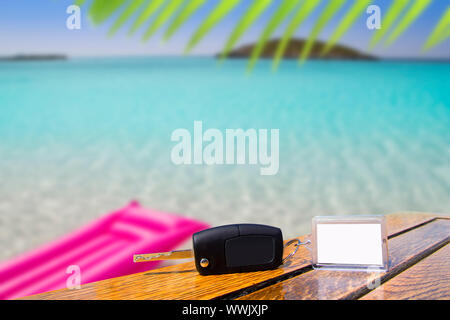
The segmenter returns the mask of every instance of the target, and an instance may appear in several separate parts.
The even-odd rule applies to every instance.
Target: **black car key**
[[[134,255],[134,262],[142,262],[158,260],[191,258],[195,257],[195,264],[197,269],[200,274],[205,275],[257,271],[272,269],[276,268],[283,263],[283,239],[281,230],[279,228],[265,225],[253,224],[235,224],[211,228],[193,234],[193,250],[182,250],[163,253],[147,254],[140,254]]]

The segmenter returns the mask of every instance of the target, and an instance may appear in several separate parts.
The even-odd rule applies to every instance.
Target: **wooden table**
[[[450,299],[450,220],[448,216],[439,216],[419,213],[415,214],[404,214],[387,215],[388,242],[390,269],[387,273],[377,273],[315,270],[311,268],[309,251],[302,246],[289,262],[275,270],[213,276],[199,276],[192,261],[141,273],[85,284],[79,289],[64,289],[28,297],[26,299],[237,299],[241,300],[324,299]],[[298,237],[302,242],[306,237]]]

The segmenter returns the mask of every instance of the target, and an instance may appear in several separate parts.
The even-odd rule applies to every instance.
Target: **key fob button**
[[[225,242],[225,251],[226,263],[228,267],[233,267],[254,266],[272,263],[275,257],[275,247],[274,238],[267,236],[241,236],[236,238],[230,239]]]

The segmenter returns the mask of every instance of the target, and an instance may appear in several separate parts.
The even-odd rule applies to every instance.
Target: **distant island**
[[[377,60],[376,57],[346,46],[337,44],[324,56],[319,56],[326,43],[316,40],[308,58],[313,59],[320,59],[353,60]],[[292,39],[287,46],[284,55],[284,59],[298,59],[303,48],[306,42],[304,39]],[[228,56],[230,58],[247,58],[251,56],[251,53],[256,44],[252,43],[237,48],[231,51]],[[274,39],[267,42],[263,51],[260,57],[263,58],[273,58],[279,43],[280,43],[280,39]]]
[[[56,60],[65,60],[68,58],[66,55],[60,54],[16,54],[18,55],[6,56],[0,56],[0,61],[37,61]]]

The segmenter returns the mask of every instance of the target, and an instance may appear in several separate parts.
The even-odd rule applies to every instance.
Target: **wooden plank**
[[[202,276],[197,273],[193,262],[189,262],[122,277],[115,278],[83,285],[81,289],[75,290],[64,289],[29,297],[39,299],[211,299],[238,289],[254,285],[261,282],[290,273],[309,264],[307,249],[300,247],[294,259],[279,269],[256,272],[219,275],[215,276]],[[304,241],[304,236],[299,240]]]
[[[266,299],[271,300],[294,299],[354,299],[359,297],[373,289],[378,280],[382,282],[396,275],[432,252],[442,246],[449,242],[450,228],[450,220],[439,219],[432,222],[388,240],[390,263],[390,269],[388,273],[368,272],[357,272],[314,270],[275,284],[239,298],[243,300],[249,300]]]
[[[64,289],[29,297],[29,299],[207,299],[220,298],[247,288],[260,287],[310,270],[310,252],[302,246],[294,257],[284,265],[275,270],[246,273],[211,276],[201,276],[196,272],[193,262],[189,262],[141,273],[96,282],[83,285],[81,289],[75,290]],[[388,234],[395,234],[432,220],[434,216],[429,214],[399,215],[387,215]],[[307,237],[299,237],[302,242]]]
[[[395,214],[390,214],[386,216],[387,233],[389,237],[393,237],[403,232],[407,232],[409,230],[418,226],[429,222],[435,218],[439,217],[440,218],[444,218],[441,216],[437,216],[433,214],[423,213],[393,213]]]
[[[406,300],[404,299],[423,300],[427,299],[434,300],[450,300],[450,245],[447,245],[385,283],[360,299],[366,300]]]

